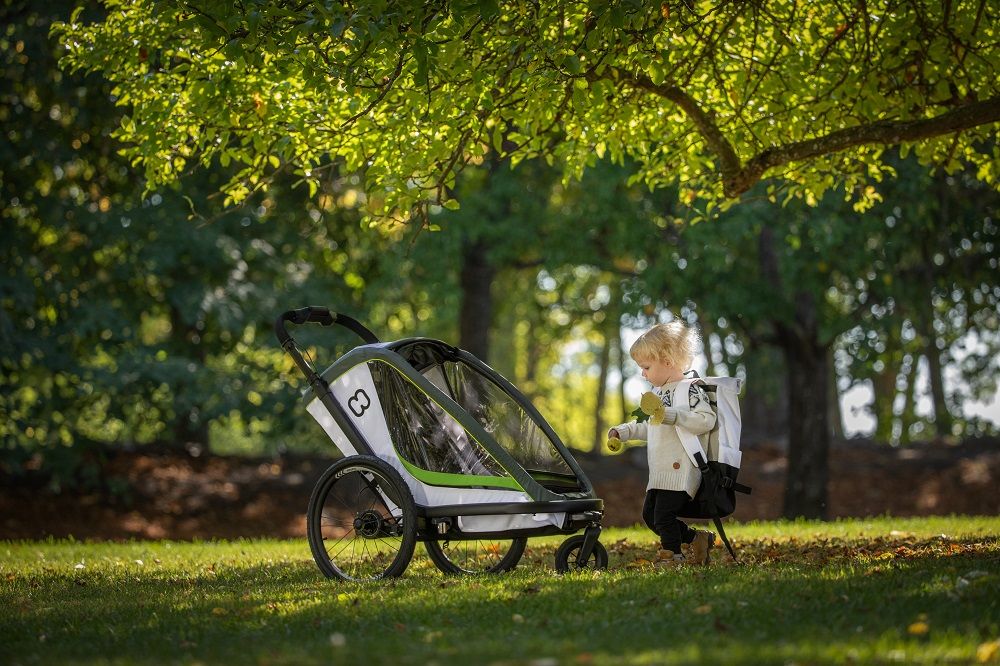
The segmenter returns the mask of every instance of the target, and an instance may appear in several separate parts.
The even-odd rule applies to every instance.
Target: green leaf
[[[635,408],[630,414],[638,424],[649,420],[649,415],[644,412],[641,408]]]

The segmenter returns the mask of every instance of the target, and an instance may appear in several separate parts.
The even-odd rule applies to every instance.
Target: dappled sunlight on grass
[[[0,602],[15,612],[0,615],[1,654],[7,663],[181,662],[226,663],[399,663],[574,664],[719,663],[970,662],[993,653],[991,643],[1000,637],[1000,518],[954,518],[897,524],[890,519],[837,523],[733,524],[729,531],[744,565],[733,566],[723,548],[714,549],[711,566],[661,570],[650,564],[657,544],[645,529],[610,529],[601,536],[611,559],[608,570],[556,574],[552,562],[561,538],[532,539],[518,568],[509,574],[462,577],[441,575],[419,545],[404,578],[349,585],[321,577],[303,541],[165,542],[85,543],[65,541],[0,543]]]

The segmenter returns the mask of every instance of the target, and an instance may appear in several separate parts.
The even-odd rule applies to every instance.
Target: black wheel
[[[399,473],[382,460],[369,456],[352,456],[337,462],[325,471],[312,492],[307,512],[307,536],[314,559],[324,575],[350,581],[374,580],[402,575],[411,560],[416,542],[416,510],[412,495]]]
[[[585,561],[579,560],[579,554],[584,541],[584,535],[576,535],[565,540],[558,549],[555,556],[555,567],[558,572],[563,573],[573,570],[594,569],[606,569],[608,565],[608,554],[606,549],[599,541],[595,543],[589,558]]]
[[[466,574],[498,573],[510,571],[517,565],[523,554],[527,541],[524,537],[505,540],[495,539],[444,541],[425,541],[427,553],[438,569],[447,574],[459,575]]]

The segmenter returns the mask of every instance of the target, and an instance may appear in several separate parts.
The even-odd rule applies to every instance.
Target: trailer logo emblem
[[[353,414],[357,417],[361,417],[370,406],[371,405],[371,401],[367,393],[362,389],[358,389],[352,397],[348,401],[348,407]]]

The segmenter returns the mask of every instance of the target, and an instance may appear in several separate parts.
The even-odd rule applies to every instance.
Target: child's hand
[[[618,452],[622,447],[622,442],[619,434],[617,430],[612,428],[608,432],[608,438],[606,444],[610,452]]]
[[[640,407],[642,411],[649,415],[649,424],[654,425],[662,424],[665,416],[665,409],[660,397],[650,390],[641,396],[640,403]]]

